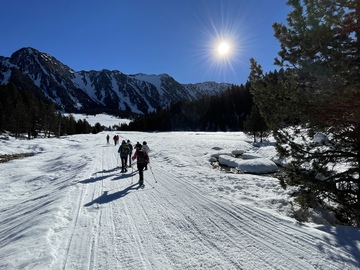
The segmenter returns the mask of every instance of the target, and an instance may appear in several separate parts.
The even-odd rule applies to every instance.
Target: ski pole
[[[131,164],[132,172],[131,176],[132,174],[131,180],[131,184],[133,184],[133,175],[134,177],[133,172],[133,164]]]
[[[149,164],[151,163],[148,164],[151,172],[155,181],[156,184],[157,182],[157,181],[152,169],[152,166]]]

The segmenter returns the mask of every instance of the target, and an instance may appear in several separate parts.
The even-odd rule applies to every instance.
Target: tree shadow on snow
[[[137,183],[128,187],[123,190],[113,193],[109,194],[108,191],[104,191],[104,193],[99,197],[88,203],[83,206],[87,207],[90,206],[96,203],[99,204],[104,204],[121,198],[128,194],[130,190],[135,190],[139,189],[139,185]]]
[[[330,255],[335,260],[344,261],[344,263],[360,268],[360,248],[359,244],[360,238],[360,232],[359,228],[355,228],[346,226],[338,226],[334,227],[330,226],[322,226],[317,228],[328,233],[333,236],[336,240],[336,245],[340,246],[346,250],[354,258],[355,262],[349,259],[342,258],[342,256],[336,254]],[[324,239],[326,243],[331,243],[334,241],[330,238],[324,235]],[[323,250],[321,244],[318,244],[318,249]]]

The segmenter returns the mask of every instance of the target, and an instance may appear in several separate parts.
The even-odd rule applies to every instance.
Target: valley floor
[[[246,174],[233,174],[213,169],[209,161],[210,156],[219,151],[230,152],[248,139],[241,133],[208,133],[186,132],[152,133],[128,132],[119,134],[121,139],[129,139],[133,142],[146,140],[151,149],[150,154],[151,163],[145,174],[145,189],[138,189],[136,164],[125,173],[120,173],[117,145],[106,144],[106,133],[91,135],[80,135],[59,139],[39,139],[28,141],[9,140],[0,142],[1,153],[32,152],[33,156],[0,164],[0,189],[2,201],[0,208],[0,269],[49,269],[53,270],[92,269],[251,269],[360,269],[360,229],[339,226],[335,227],[312,224],[302,224],[289,217],[290,207],[290,191],[283,190],[276,178]]]

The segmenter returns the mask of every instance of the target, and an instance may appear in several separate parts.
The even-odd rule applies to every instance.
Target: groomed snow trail
[[[307,227],[287,218],[277,216],[240,202],[235,203],[229,200],[220,200],[201,187],[201,178],[207,178],[206,170],[211,170],[202,157],[192,155],[199,152],[191,148],[202,147],[205,152],[218,144],[218,139],[199,138],[198,134],[188,134],[186,141],[180,139],[174,142],[175,137],[170,133],[164,134],[146,134],[150,149],[151,165],[145,173],[145,189],[138,189],[138,176],[135,171],[136,165],[126,173],[120,173],[117,147],[104,144],[105,139],[101,137],[93,145],[93,159],[77,189],[73,220],[69,229],[69,236],[63,243],[64,250],[54,265],[54,269],[80,269],[314,269],[341,269],[348,263],[348,269],[355,269],[358,262],[354,261],[351,253],[347,254],[325,232]],[[145,134],[128,133],[122,138],[142,141]],[[230,141],[228,146],[236,148],[236,142]],[[221,172],[211,171],[212,174]],[[338,256],[339,261],[333,260]]]
[[[91,135],[79,135],[58,139],[16,140],[0,141],[3,151],[10,153],[33,152],[34,156],[1,164],[0,182],[2,203],[0,207],[0,269],[45,270],[108,270],[123,269],[127,270],[240,269],[324,269],[360,269],[360,229],[339,226],[335,227],[300,223],[287,216],[289,208],[288,201],[290,192],[282,189],[277,179],[272,177],[246,174],[233,174],[213,169],[208,161],[211,155],[219,152],[228,153],[247,143],[244,133],[226,133],[176,132],[154,133],[128,132],[119,134],[121,139],[129,139],[133,142],[146,140],[150,148],[150,167],[145,173],[145,189],[138,189],[138,176],[135,165],[126,173],[121,173],[117,146],[106,144],[106,133]],[[110,133],[111,137],[117,133]]]

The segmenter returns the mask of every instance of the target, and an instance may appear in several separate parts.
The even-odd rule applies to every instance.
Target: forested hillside
[[[98,133],[103,128],[99,125],[92,126],[84,120],[80,120],[76,121],[72,116],[65,116],[56,110],[54,104],[46,99],[41,93],[34,94],[32,91],[23,91],[10,82],[8,85],[0,85],[0,133],[5,132],[9,132],[16,137],[26,134],[28,138],[36,137],[40,133],[44,136],[56,136],[78,134]],[[23,85],[23,87],[31,87],[31,83],[30,86]]]
[[[167,108],[163,109],[159,109],[155,112],[147,115],[138,117],[128,125],[124,124],[121,130],[154,131],[185,131],[189,130],[200,131],[236,131],[243,130],[244,121],[251,110],[253,102],[249,83],[238,86],[232,85],[230,89],[219,95],[212,96],[208,96],[192,102],[184,100],[171,105]]]

